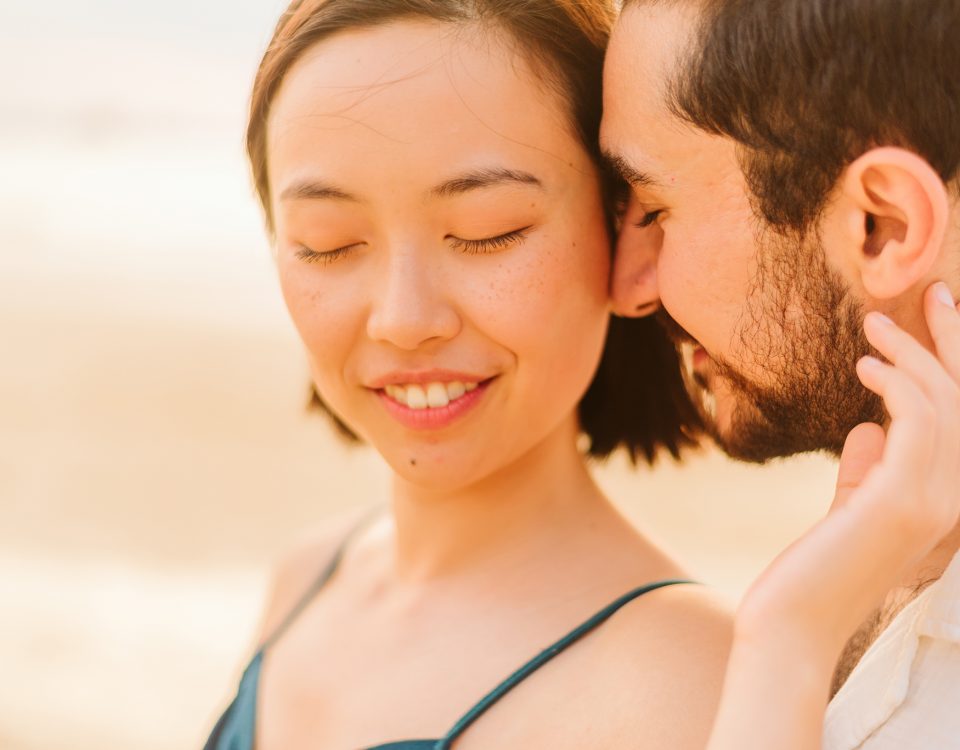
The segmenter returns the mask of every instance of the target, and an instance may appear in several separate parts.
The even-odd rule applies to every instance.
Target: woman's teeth
[[[477,388],[478,383],[465,383],[457,381],[448,383],[441,383],[437,382],[424,385],[387,385],[384,390],[391,399],[402,405],[414,410],[422,410],[428,408],[441,408],[458,399]]]

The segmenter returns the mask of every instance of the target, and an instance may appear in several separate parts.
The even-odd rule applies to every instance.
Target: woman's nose
[[[385,342],[403,350],[415,351],[429,342],[448,340],[456,336],[462,324],[449,288],[445,290],[441,270],[415,249],[392,253],[386,261],[381,283],[376,285],[367,324],[367,334],[373,340]]]

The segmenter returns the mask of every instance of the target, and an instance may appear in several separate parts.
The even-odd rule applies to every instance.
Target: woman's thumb
[[[850,432],[846,439],[840,460],[836,491],[831,511],[843,506],[852,494],[860,485],[870,469],[881,460],[886,439],[886,435],[882,426],[872,423],[861,423]]]

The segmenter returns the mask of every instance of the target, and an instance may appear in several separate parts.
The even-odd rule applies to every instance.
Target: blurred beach
[[[305,413],[306,365],[282,304],[243,157],[242,134],[249,83],[283,2],[172,1],[161,4],[43,2],[0,6],[0,497],[0,664],[0,749],[10,750],[162,750],[198,747],[232,692],[250,648],[271,561],[309,526],[384,491],[386,476],[375,455],[341,446],[322,421]],[[634,471],[615,459],[597,473],[623,511],[733,600],[779,550],[824,512],[832,493],[833,463],[811,456],[763,468],[735,465],[709,452],[680,467],[670,464]]]

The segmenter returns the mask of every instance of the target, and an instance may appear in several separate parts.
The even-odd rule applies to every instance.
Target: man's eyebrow
[[[292,183],[283,190],[280,196],[280,201],[297,200],[330,200],[359,202],[358,198],[335,186],[316,180],[303,180]]]
[[[624,180],[633,187],[658,187],[660,183],[648,173],[642,172],[633,167],[625,158],[618,154],[607,150],[603,150],[603,157],[607,164],[612,169]]]
[[[538,178],[527,172],[502,168],[488,168],[470,172],[445,181],[431,190],[432,194],[437,197],[450,197],[478,189],[506,184],[519,184],[530,185],[543,189],[543,184]]]

